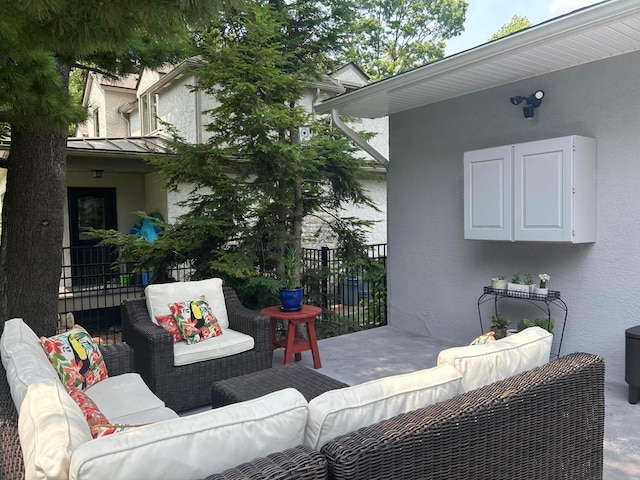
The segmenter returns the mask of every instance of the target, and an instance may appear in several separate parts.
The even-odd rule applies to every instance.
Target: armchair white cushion
[[[151,320],[157,324],[155,316],[162,315],[171,315],[168,304],[176,302],[189,301],[204,295],[214,315],[223,329],[229,327],[228,317],[225,300],[222,287],[222,280],[218,278],[214,278],[198,281],[176,282],[169,283],[148,285],[145,289],[145,295],[147,307]]]

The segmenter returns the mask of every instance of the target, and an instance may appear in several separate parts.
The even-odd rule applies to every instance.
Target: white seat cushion
[[[152,423],[179,418],[179,415],[171,409],[167,407],[166,407],[134,413],[133,414],[115,418],[110,420],[110,423],[115,424],[136,424],[134,425]]]
[[[524,372],[548,362],[553,338],[552,334],[539,327],[530,327],[518,333],[497,341],[478,345],[451,348],[441,351],[436,364],[441,365],[447,364],[456,368],[462,375],[462,390],[466,392],[505,379],[518,373]]]
[[[110,377],[87,388],[85,392],[94,402],[111,423],[120,423],[118,419],[143,412],[164,408],[165,404],[148,387],[138,373],[126,373],[121,375]]]
[[[31,384],[28,389],[19,412],[18,429],[24,460],[26,479],[67,480],[69,465],[72,454],[78,447],[93,439],[83,413],[58,380]]]
[[[317,450],[330,440],[336,437],[406,412],[412,411],[456,396],[460,390],[461,374],[452,367],[447,365],[384,378],[349,387],[328,391],[309,401],[309,418],[305,433],[305,443]]]
[[[177,366],[185,365],[217,358],[225,357],[253,349],[255,345],[254,337],[224,327],[222,336],[213,337],[192,345],[189,345],[183,341],[174,344],[174,365]]]
[[[302,444],[308,413],[308,404],[299,392],[293,389],[285,389],[256,399],[172,420],[156,423],[105,437],[83,444],[73,452],[70,468],[70,480],[131,480],[148,479],[181,480],[200,479],[248,461]]]
[[[171,315],[168,304],[177,302],[190,301],[204,295],[214,315],[223,329],[229,327],[228,316],[222,286],[222,280],[218,278],[207,279],[207,280],[148,285],[145,289],[145,294],[147,309],[153,322],[157,324],[155,316],[162,315]]]

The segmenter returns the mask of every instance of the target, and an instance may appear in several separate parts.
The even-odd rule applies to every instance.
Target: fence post
[[[328,268],[329,264],[329,253],[330,249],[326,246],[321,246],[321,261],[322,271],[324,272],[323,277],[321,284],[321,299],[322,304],[323,312],[326,312],[328,308],[328,278],[329,272]],[[323,314],[326,316],[326,313]]]

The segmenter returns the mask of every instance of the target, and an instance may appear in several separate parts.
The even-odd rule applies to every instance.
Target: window
[[[100,135],[100,129],[99,114],[99,110],[100,109],[96,108],[93,111],[92,115],[93,127],[93,136],[95,137],[99,137]]]
[[[142,134],[146,135],[158,129],[158,118],[157,114],[158,110],[158,94],[146,94],[141,97],[141,112]]]

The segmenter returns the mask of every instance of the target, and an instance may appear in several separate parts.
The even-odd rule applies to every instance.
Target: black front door
[[[116,192],[115,188],[80,188],[74,187],[68,189],[70,234],[72,272],[72,282],[74,286],[81,287],[106,285],[114,276],[111,266],[117,257],[115,249],[108,247],[98,247],[99,240],[95,238],[89,233],[88,229],[117,229]]]

